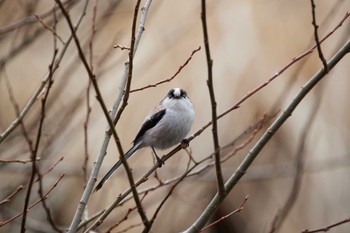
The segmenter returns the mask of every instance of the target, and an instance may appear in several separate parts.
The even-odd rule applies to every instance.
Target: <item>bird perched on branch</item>
[[[173,88],[168,93],[164,99],[153,110],[145,119],[133,142],[133,146],[131,148],[124,156],[126,160],[132,156],[136,151],[144,147],[151,147],[157,160],[159,167],[161,167],[164,161],[156,155],[155,149],[163,150],[171,147],[183,140],[189,132],[194,120],[195,114],[193,106],[185,91],[180,88]],[[119,160],[108,172],[96,186],[95,191],[98,191],[108,180],[123,162]]]

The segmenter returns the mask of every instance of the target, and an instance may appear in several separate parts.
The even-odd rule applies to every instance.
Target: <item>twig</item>
[[[26,209],[26,212],[30,212],[29,211],[43,200],[44,199],[42,198],[47,199],[50,193],[58,184],[61,181],[65,174],[62,174],[59,178],[53,185],[45,194],[44,197],[39,199],[36,201]],[[20,213],[12,217],[11,218],[4,221],[0,222],[0,227],[1,227],[14,220],[23,215],[23,212]]]
[[[327,62],[323,54],[320,43],[318,33],[318,27],[319,27],[316,22],[316,14],[315,9],[316,11],[316,6],[314,2],[314,0],[311,0],[312,19],[312,24],[314,28],[314,35],[316,44],[319,57],[323,65],[326,72],[328,72]]]
[[[133,22],[132,24],[131,35],[131,39],[129,55],[128,70],[128,77],[124,94],[123,103],[120,109],[119,114],[121,114],[127,105],[130,91],[133,71],[134,52],[135,46],[135,42],[136,38],[135,38],[137,18],[140,4],[142,0],[137,0],[134,10]],[[130,185],[136,205],[140,216],[144,225],[144,226],[148,226],[150,224],[148,219],[143,209],[142,204],[139,198],[138,194],[133,177],[130,170],[124,157],[124,153],[120,153],[120,158],[126,170]],[[139,26],[139,30],[145,31],[143,25],[141,29]],[[113,125],[112,123],[110,126],[113,131],[114,128],[112,129]]]
[[[49,26],[44,22],[43,21],[40,17],[39,15],[35,14],[35,16],[38,22],[42,25],[43,25],[43,27],[50,31],[54,36],[58,38],[60,42],[64,45],[65,43],[63,40],[57,33],[54,29]]]
[[[213,75],[212,71],[213,61],[210,54],[209,39],[207,27],[206,16],[206,0],[201,0],[201,16],[203,32],[204,41],[204,45],[206,53],[207,66],[208,78],[207,83],[209,91],[210,99],[211,103],[212,121],[212,133],[214,146],[215,156],[215,162],[218,191],[219,195],[225,195],[224,181],[222,173],[221,165],[220,160],[220,148],[218,136],[217,117],[217,104],[215,99],[213,79]]]
[[[192,58],[196,52],[197,52],[201,49],[200,45],[197,49],[193,50],[190,56],[185,62],[184,64],[179,67],[179,68],[173,76],[167,79],[162,80],[154,84],[152,84],[139,88],[131,90],[130,93],[131,93],[143,90],[154,87],[156,87],[161,84],[172,81],[181,71],[184,67],[186,67],[189,62]]]
[[[130,51],[131,50],[130,47],[128,47],[122,46],[118,44],[113,46],[116,50],[118,48],[122,50],[129,50]]]
[[[244,206],[247,201],[249,197],[249,195],[247,195],[241,204],[240,207],[239,207],[230,213],[224,216],[219,219],[208,225],[202,229],[201,230],[200,232],[203,232],[214,225],[220,222],[234,214],[241,212],[244,208]]]
[[[350,222],[350,218],[347,218],[334,224],[330,225],[326,227],[320,228],[315,230],[311,230],[307,229],[303,230],[302,233],[311,233],[324,232],[328,232],[330,229],[346,223]]]
[[[0,202],[0,206],[11,201],[12,196],[13,197],[19,192],[25,188],[25,186],[21,185],[19,185],[14,192],[13,192],[8,196]]]
[[[124,93],[123,101],[115,117],[114,121],[114,125],[116,125],[119,120],[121,115],[126,107],[127,106],[130,92],[131,84],[132,72],[133,62],[133,58],[137,49],[140,40],[142,35],[145,29],[144,27],[148,11],[152,2],[152,0],[147,0],[141,10],[141,14],[139,26],[138,27],[136,37],[135,34],[136,21],[133,21],[132,29],[131,42],[129,54],[129,58],[128,62],[125,63],[125,71],[124,75],[126,79],[126,84],[124,89],[123,87]],[[134,14],[135,15],[136,11]]]
[[[16,159],[14,160],[0,160],[0,163],[20,163],[25,164],[29,162],[33,162],[32,161],[31,159],[24,160],[20,160]],[[38,157],[37,156],[36,161],[40,161],[41,159],[42,158]]]

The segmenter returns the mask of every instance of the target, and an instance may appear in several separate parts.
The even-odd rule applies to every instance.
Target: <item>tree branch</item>
[[[213,61],[210,54],[209,39],[207,27],[206,16],[206,0],[201,0],[201,16],[203,32],[204,41],[204,45],[206,54],[208,77],[207,83],[209,91],[211,104],[212,118],[212,131],[214,147],[215,155],[215,162],[218,191],[219,195],[225,195],[224,181],[223,178],[220,160],[220,148],[218,136],[217,117],[217,104],[215,98],[212,69]]]

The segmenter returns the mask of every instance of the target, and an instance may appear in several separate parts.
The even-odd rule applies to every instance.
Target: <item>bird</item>
[[[164,99],[147,115],[138,132],[133,142],[133,145],[124,155],[125,160],[129,159],[135,152],[144,147],[151,147],[153,151],[159,167],[160,167],[165,163],[157,155],[155,149],[164,150],[169,148],[181,142],[186,137],[190,130],[194,121],[195,113],[193,105],[188,96],[186,91],[180,88],[171,88],[168,92]],[[122,163],[120,159],[106,174],[97,185],[94,191],[95,192],[102,188],[102,187],[114,173]]]

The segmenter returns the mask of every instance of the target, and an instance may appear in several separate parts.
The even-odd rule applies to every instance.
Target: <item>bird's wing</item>
[[[148,117],[146,119],[142,125],[138,133],[135,138],[134,143],[135,144],[137,144],[142,137],[145,133],[148,130],[154,127],[164,116],[166,112],[166,109],[161,109],[163,110],[158,111],[153,114],[152,114]]]

